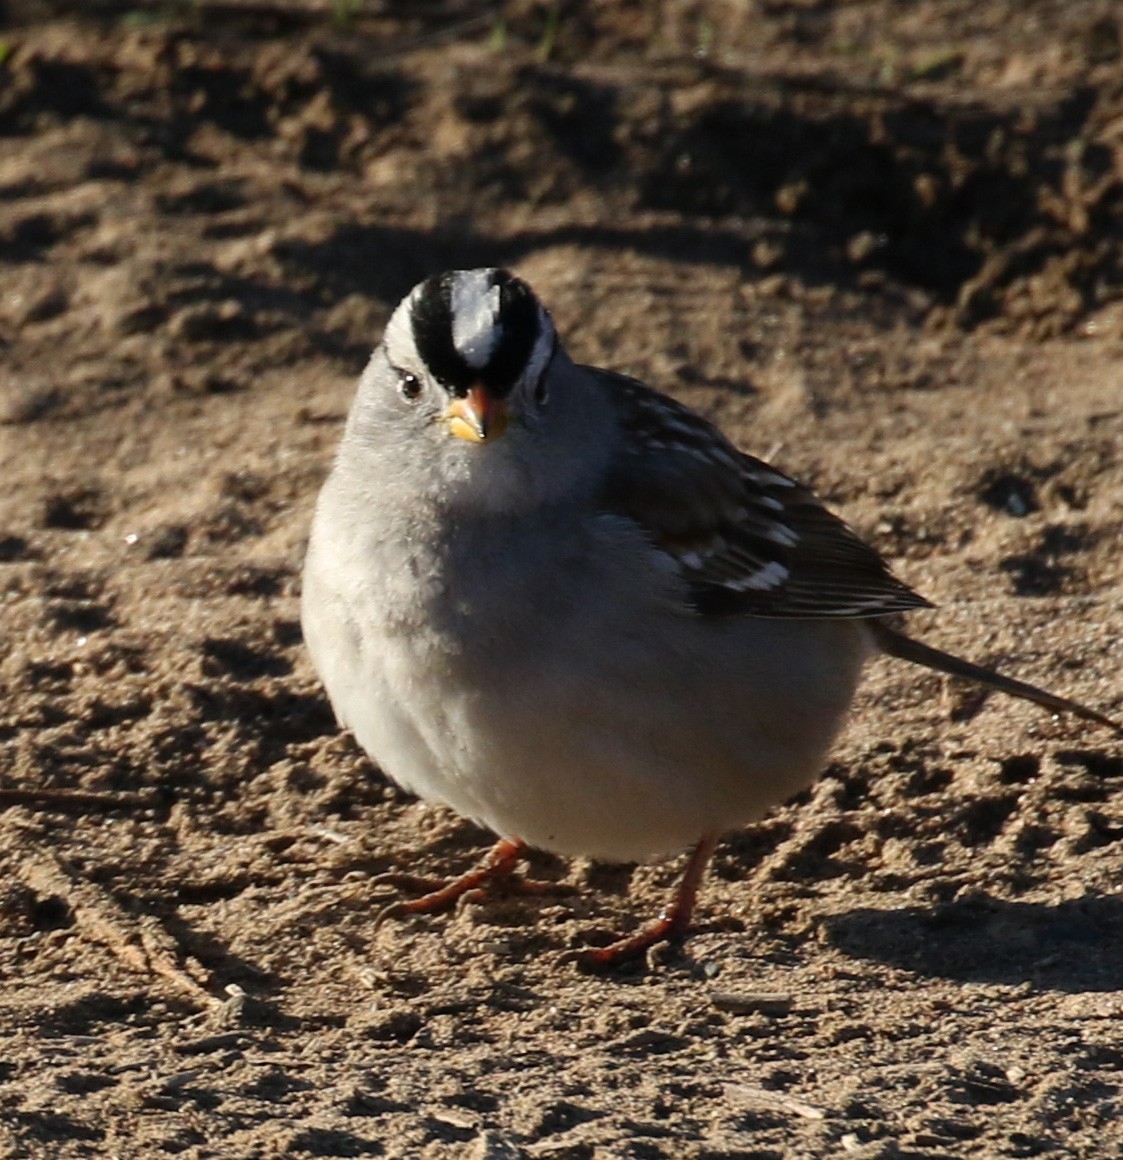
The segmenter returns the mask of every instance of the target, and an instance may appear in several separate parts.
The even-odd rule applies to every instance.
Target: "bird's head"
[[[548,371],[557,349],[557,336],[549,315],[526,283],[498,267],[437,273],[416,286],[395,311],[386,329],[383,348],[396,392],[404,408],[415,411],[421,420],[436,424],[443,433],[474,445],[489,444],[501,438],[512,424],[533,424],[548,401]]]

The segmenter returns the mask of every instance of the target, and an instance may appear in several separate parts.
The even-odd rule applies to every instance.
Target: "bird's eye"
[[[400,376],[399,389],[402,396],[408,400],[414,400],[422,393],[422,384],[420,379],[417,375],[406,372],[400,372]]]

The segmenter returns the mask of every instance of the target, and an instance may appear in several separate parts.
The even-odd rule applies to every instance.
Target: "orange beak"
[[[480,385],[475,385],[469,389],[464,397],[456,398],[446,410],[445,415],[449,423],[449,433],[468,442],[480,443],[500,437],[508,427],[508,411],[505,401],[490,394],[486,388]]]

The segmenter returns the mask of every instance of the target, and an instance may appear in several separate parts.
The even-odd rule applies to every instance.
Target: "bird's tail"
[[[1027,700],[1056,713],[1067,713],[1105,726],[1113,730],[1117,736],[1123,736],[1122,724],[1084,705],[978,665],[920,642],[890,627],[883,622],[874,620],[868,624],[879,646],[887,654],[934,670],[982,684],[1017,698]]]

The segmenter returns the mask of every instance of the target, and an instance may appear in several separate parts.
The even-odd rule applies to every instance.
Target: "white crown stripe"
[[[490,270],[475,270],[462,275],[453,283],[451,300],[452,336],[454,346],[466,363],[475,370],[481,370],[487,366],[500,340],[502,329],[499,324],[500,302],[500,286],[491,284]]]

